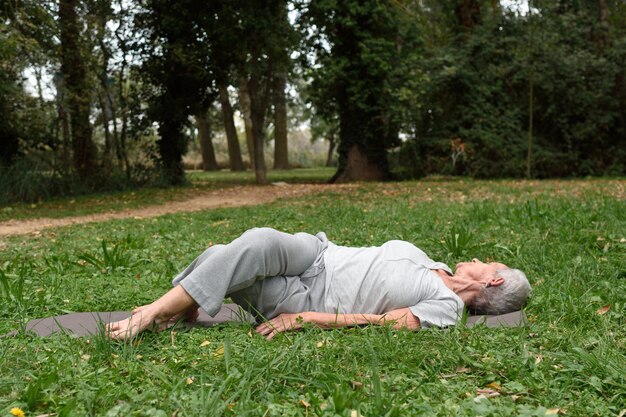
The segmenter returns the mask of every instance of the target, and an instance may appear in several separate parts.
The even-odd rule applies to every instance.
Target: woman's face
[[[495,276],[496,270],[505,269],[509,268],[504,264],[496,262],[485,263],[475,258],[468,262],[463,262],[456,265],[456,275],[468,279],[476,281],[482,281]]]

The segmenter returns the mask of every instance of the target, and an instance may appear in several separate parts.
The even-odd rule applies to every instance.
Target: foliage
[[[319,1],[310,3],[302,14],[302,20],[311,33],[308,41],[316,53],[311,85],[309,89],[310,99],[315,106],[319,115],[331,126],[336,118],[339,123],[339,177],[347,169],[349,152],[356,146],[362,149],[371,163],[377,165],[383,177],[388,177],[387,150],[397,145],[402,113],[402,86],[409,88],[410,80],[415,80],[411,71],[411,63],[417,52],[414,25],[389,3],[372,1],[361,2],[355,1]]]
[[[0,412],[19,406],[29,415],[53,414],[106,416],[237,415],[382,415],[539,416],[557,408],[569,415],[618,415],[626,406],[624,301],[625,225],[623,180],[519,181],[429,180],[417,182],[367,184],[262,206],[177,214],[151,219],[127,219],[44,231],[41,236],[12,237],[0,254],[0,289],[6,281],[14,298],[0,290],[0,334],[16,329],[26,320],[73,311],[125,310],[150,301],[170,287],[170,279],[210,243],[226,243],[250,227],[263,224],[291,232],[324,230],[336,244],[368,246],[394,239],[406,239],[450,266],[471,256],[494,259],[526,270],[534,288],[526,313],[530,322],[523,328],[458,327],[412,332],[373,327],[332,330],[308,329],[264,341],[248,326],[224,326],[144,335],[133,343],[115,343],[102,337],[78,338],[63,335],[42,339],[23,334],[0,341]],[[76,263],[81,252],[102,255],[102,240],[106,239],[108,248],[121,245],[126,259],[140,262],[133,266],[103,271]],[[454,225],[464,225],[472,232],[475,249],[457,258],[432,238],[446,236]],[[198,173],[211,180],[226,173]],[[478,395],[485,388],[494,397]]]
[[[533,112],[531,174],[536,177],[620,174],[625,172],[626,125],[623,116],[626,100],[624,85],[626,27],[622,24],[613,24],[610,29],[610,43],[602,47],[597,40],[603,24],[597,17],[598,11],[593,5],[564,7],[558,2],[534,2],[532,13],[523,15],[504,10],[494,15],[483,14],[482,24],[474,26],[471,32],[449,30],[447,36],[437,38],[429,47],[420,67],[427,79],[419,100],[423,105],[415,109],[408,126],[413,135],[400,151],[401,171],[409,175],[423,175],[431,173],[464,174],[480,177],[514,177],[524,175],[528,154],[529,112]],[[451,164],[451,142],[457,138],[465,145],[462,164]],[[429,16],[449,16],[449,10],[434,7],[419,13]],[[624,13],[618,1],[610,12],[616,16]],[[529,90],[531,82],[534,93],[532,108],[529,108]]]

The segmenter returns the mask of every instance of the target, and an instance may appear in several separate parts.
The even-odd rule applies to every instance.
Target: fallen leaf
[[[493,389],[498,391],[502,391],[502,388],[499,384],[495,382],[492,382],[486,385],[486,386]]]
[[[561,409],[559,408],[551,408],[546,410],[545,415],[558,415],[561,411]]]
[[[480,395],[478,396],[483,396],[486,398],[496,397],[500,395],[501,394],[497,391],[492,389],[478,389],[477,392]]]
[[[618,415],[618,417],[624,417],[622,416],[626,415],[626,409],[623,409],[623,411],[622,409]]]
[[[537,355],[535,359],[535,364],[537,364],[541,363],[543,359],[542,355]]]
[[[610,310],[611,306],[612,305],[606,305],[600,308],[596,311],[596,314],[600,315],[604,315],[605,314]]]
[[[350,381],[352,388],[355,389],[361,388],[363,387],[363,383],[362,382],[351,380],[353,381]]]
[[[232,411],[232,410],[236,405],[236,403],[230,403],[227,405],[227,409],[230,411]]]
[[[471,369],[469,368],[464,367],[460,367],[455,370],[456,373],[467,373],[471,372]]]
[[[310,405],[310,403],[303,399],[301,399],[300,402],[300,404],[306,408],[308,408]]]
[[[186,380],[186,384],[189,385],[193,384],[194,381],[193,378],[189,377]]]
[[[210,341],[206,340],[204,341],[200,344],[200,347],[204,347],[210,345],[211,343]]]
[[[224,354],[224,348],[225,347],[221,346],[220,347],[216,349],[216,350],[213,354],[213,356],[218,357],[225,355]]]
[[[317,348],[320,348],[324,346],[325,342],[326,341],[321,340],[323,341],[316,342],[318,343],[316,344]]]
[[[510,398],[514,401],[515,401],[521,397],[522,396],[516,395],[511,395]]]

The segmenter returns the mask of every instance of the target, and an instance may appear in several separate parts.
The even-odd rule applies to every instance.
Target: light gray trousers
[[[270,319],[282,313],[291,313],[307,311],[319,311],[323,307],[325,288],[325,279],[323,254],[328,244],[325,234],[321,233],[315,236],[307,233],[288,234],[269,228],[255,228],[247,231],[229,244],[212,246],[195,259],[184,271],[174,278],[172,285],[181,285],[206,313],[213,316],[219,311],[225,297],[229,296],[238,304],[254,314]]]

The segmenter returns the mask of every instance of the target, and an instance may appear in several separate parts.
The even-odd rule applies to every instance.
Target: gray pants
[[[323,307],[325,288],[325,279],[323,254],[328,244],[325,234],[321,233],[315,236],[306,233],[288,234],[269,228],[255,228],[248,231],[227,245],[216,245],[209,248],[198,257],[181,273],[171,282],[174,286],[180,284],[208,315],[214,316],[219,310],[225,297],[229,296],[238,304],[254,314],[261,314],[268,320],[282,313],[291,313],[307,311],[319,311]]]

